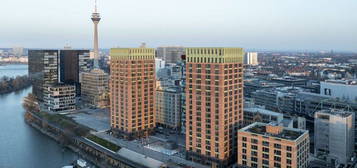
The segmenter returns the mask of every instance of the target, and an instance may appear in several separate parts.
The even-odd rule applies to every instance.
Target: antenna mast
[[[94,13],[97,13],[97,0],[95,0],[95,8]]]

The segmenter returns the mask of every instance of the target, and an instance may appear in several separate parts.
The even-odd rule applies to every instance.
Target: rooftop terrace
[[[298,139],[298,138],[309,131],[305,130],[291,128],[287,128],[275,125],[262,123],[256,122],[240,130],[239,132],[247,132],[257,134],[259,135],[273,137],[287,140],[294,141]],[[276,128],[280,127],[282,129],[276,133],[271,133],[273,132],[268,131],[268,127],[271,126],[274,128]]]

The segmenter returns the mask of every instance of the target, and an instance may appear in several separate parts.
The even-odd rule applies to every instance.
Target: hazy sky
[[[201,46],[234,46],[252,49],[288,49],[311,50],[342,50],[357,51],[357,0],[98,0],[98,5],[102,18],[99,29],[100,48],[121,47],[137,47],[142,42],[146,42],[149,47],[155,47],[165,45]],[[75,48],[87,48],[92,47],[92,37],[93,25],[90,19],[94,4],[94,0],[0,0],[0,48],[18,46],[41,48],[59,48],[68,43]]]

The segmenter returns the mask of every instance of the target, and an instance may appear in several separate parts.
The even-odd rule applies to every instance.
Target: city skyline
[[[43,0],[4,0],[0,7],[2,24],[0,30],[0,100],[1,114],[0,167],[13,167],[26,168],[32,165],[40,168],[51,167],[150,168],[230,168],[243,167],[262,168],[357,167],[357,116],[357,48],[353,45],[357,44],[356,0],[343,0],[329,2],[325,0],[276,0],[272,1],[248,0],[153,0],[149,1],[137,0],[126,1],[104,0],[63,0],[56,3]]]
[[[196,46],[218,46],[233,47],[238,46],[250,49],[285,50],[314,50],[357,51],[353,45],[357,42],[356,22],[357,16],[349,14],[356,10],[357,2],[350,0],[345,0],[337,2],[327,2],[320,0],[312,2],[306,0],[291,2],[280,1],[275,3],[261,2],[255,0],[247,2],[227,0],[223,2],[214,0],[204,1],[200,0],[193,2],[185,1],[175,1],[169,2],[158,0],[152,2],[126,1],[118,2],[111,0],[98,2],[98,7],[103,16],[100,32],[101,36],[100,40],[101,48],[124,47],[138,46],[142,42],[146,42],[150,48],[165,45],[180,45],[189,47]],[[0,7],[0,11],[11,14],[0,16],[4,24],[0,32],[1,39],[0,44],[4,47],[23,46],[29,48],[61,48],[68,43],[74,48],[90,48],[92,41],[92,23],[89,17],[93,10],[93,1],[72,1],[65,0],[60,3],[54,4],[41,0],[32,1],[16,0],[10,1],[6,0]],[[41,7],[41,12],[34,12],[39,6]],[[23,8],[17,4],[22,4],[27,8]],[[36,18],[36,24],[32,24],[34,18]],[[10,9],[17,9],[15,13]]]

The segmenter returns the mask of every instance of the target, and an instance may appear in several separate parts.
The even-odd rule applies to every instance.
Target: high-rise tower
[[[88,72],[90,69],[90,65],[89,60],[90,56],[89,54],[89,50],[82,50],[62,49],[64,50],[60,50],[59,59],[59,74],[60,82],[62,82],[66,84],[75,85],[76,87],[76,95],[80,97],[81,91],[81,87],[80,87],[82,80],[81,82],[81,77],[80,77],[83,72]]]
[[[187,48],[186,51],[186,116],[186,141],[187,159],[211,165],[211,167],[218,168],[226,167],[235,160],[236,148],[236,137],[237,129],[243,118],[243,49],[239,48]]]
[[[141,137],[146,137],[151,133],[152,133],[156,123],[155,120],[155,75],[155,49],[145,48],[113,48],[110,52],[111,60],[110,95],[111,126],[114,133],[125,138],[130,139]]]
[[[32,82],[33,87],[32,88],[32,93],[36,96],[38,100],[43,101],[48,93],[48,88],[49,86],[57,83],[58,81],[58,50],[29,50],[28,53],[28,58],[29,62],[28,63],[29,67],[28,70],[29,76]]]
[[[95,0],[95,8],[91,18],[94,24],[94,49],[93,47],[94,53],[94,68],[99,68],[98,61],[99,57],[99,53],[98,38],[98,25],[101,19],[100,15],[97,10],[97,0]]]

